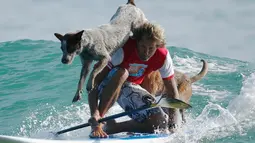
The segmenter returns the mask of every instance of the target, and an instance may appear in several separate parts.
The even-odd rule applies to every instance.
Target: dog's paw
[[[77,90],[77,91],[72,101],[73,103],[79,101],[81,99],[82,95],[82,91],[81,90]]]

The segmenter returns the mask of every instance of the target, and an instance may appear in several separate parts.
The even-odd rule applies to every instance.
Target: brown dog
[[[193,83],[201,79],[207,74],[208,70],[208,65],[206,61],[202,60],[201,60],[203,63],[203,67],[201,71],[196,75],[192,77],[188,77],[187,75],[175,70],[175,75],[174,75],[177,85],[178,90],[180,97],[181,100],[187,103],[189,103],[189,101],[192,95],[192,83]],[[144,88],[153,95],[158,95],[161,93],[165,93],[165,89],[164,84],[160,75],[159,71],[154,71],[156,72],[153,72],[147,76],[145,78],[141,85]],[[183,110],[180,110],[182,117],[183,122],[185,122],[184,114]]]

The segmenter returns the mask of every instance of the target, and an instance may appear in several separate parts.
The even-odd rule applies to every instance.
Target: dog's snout
[[[64,58],[62,58],[62,62],[63,64],[67,64],[68,63],[68,59]]]
[[[63,64],[71,64],[73,60],[75,55],[73,54],[68,54],[70,55],[66,54],[63,54],[61,61]]]

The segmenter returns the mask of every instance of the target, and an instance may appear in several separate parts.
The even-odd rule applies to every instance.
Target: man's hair
[[[133,34],[133,38],[139,41],[142,37],[146,35],[149,39],[158,41],[159,42],[161,43],[159,44],[165,45],[165,40],[164,29],[159,25],[147,22],[145,23],[139,27],[132,30]]]

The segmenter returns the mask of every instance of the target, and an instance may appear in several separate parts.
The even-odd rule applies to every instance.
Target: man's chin
[[[143,61],[147,61],[151,58],[139,58]]]

